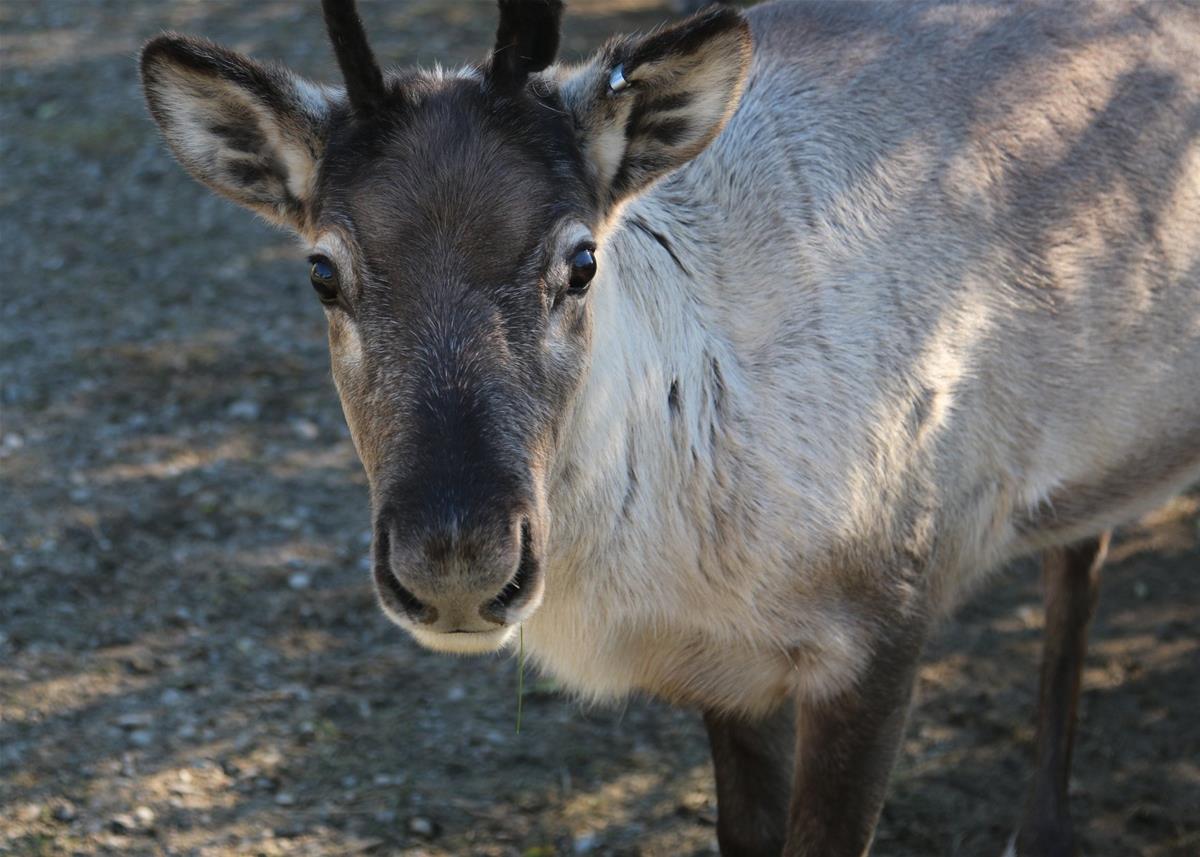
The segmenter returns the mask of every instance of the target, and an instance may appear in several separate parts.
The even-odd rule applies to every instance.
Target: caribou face
[[[374,520],[373,577],[384,612],[433,649],[468,652],[498,648],[539,605],[546,582],[542,561],[549,527],[545,482],[559,427],[586,373],[592,329],[588,292],[604,251],[595,243],[621,201],[699,152],[723,126],[737,101],[750,48],[745,24],[734,11],[712,12],[649,38],[617,40],[580,69],[546,71],[557,49],[561,2],[503,2],[496,46],[488,61],[456,74],[381,74],[351,3],[326,1],[325,16],[346,82],[345,91],[321,88],[203,41],[175,36],[156,38],[142,52],[143,81],[152,112],[176,155],[195,176],[224,195],[298,232],[309,247],[310,279],[328,318],[333,374],[352,435],[370,480]]]
[[[347,418],[371,481],[374,511],[374,577],[385,611],[431,647],[459,649],[492,648],[539,603],[544,583],[540,560],[547,527],[544,477],[555,431],[585,368],[588,339],[588,289],[596,269],[594,219],[583,164],[557,98],[484,88],[470,75],[442,80],[408,79],[374,121],[342,126],[330,138],[321,176],[313,266],[319,290],[326,272],[336,281],[326,297],[334,374]]]

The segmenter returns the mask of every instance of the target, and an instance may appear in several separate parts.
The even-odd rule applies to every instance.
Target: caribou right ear
[[[581,68],[560,78],[561,98],[574,119],[585,161],[605,209],[610,207],[695,157],[716,137],[737,107],[749,66],[752,40],[746,19],[734,9],[722,8],[705,12],[647,36],[621,38],[609,44]]]
[[[278,224],[300,230],[309,222],[318,164],[322,155],[332,102],[329,92],[279,67],[264,65],[203,40],[170,34],[150,40],[141,53],[141,77],[149,109],[176,158],[195,178],[220,194]]]

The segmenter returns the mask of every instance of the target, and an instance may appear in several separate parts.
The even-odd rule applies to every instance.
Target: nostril
[[[402,585],[391,569],[390,548],[390,539],[384,530],[377,537],[373,574],[377,590],[386,607],[421,624],[431,624],[437,621],[438,615],[436,608],[423,602]]]
[[[536,584],[539,567],[537,559],[533,552],[533,542],[529,523],[526,519],[522,524],[520,532],[521,540],[520,561],[516,572],[497,596],[481,608],[481,614],[490,621],[503,623],[505,614],[511,608],[519,605],[532,596]]]
[[[421,601],[400,583],[391,571],[377,566],[375,574],[376,583],[385,600],[394,611],[402,613],[420,624],[433,624],[439,616],[436,608]]]

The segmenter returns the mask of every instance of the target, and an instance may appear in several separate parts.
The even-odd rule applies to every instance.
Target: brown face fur
[[[592,219],[582,165],[566,122],[552,100],[521,92],[489,92],[474,78],[398,81],[386,110],[370,122],[346,121],[331,133],[319,179],[315,233],[329,233],[349,271],[339,271],[343,295],[329,310],[334,373],[345,411],[371,482],[378,526],[430,532],[469,527],[504,530],[515,516],[533,523],[544,517],[540,475],[559,422],[586,364],[587,298],[566,293],[569,256],[590,239],[586,224]],[[536,541],[542,527],[530,526]]]

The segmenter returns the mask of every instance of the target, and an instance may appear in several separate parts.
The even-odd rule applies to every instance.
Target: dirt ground
[[[365,487],[329,381],[321,311],[309,292],[301,256],[288,240],[194,185],[166,155],[142,107],[133,60],[138,42],[166,27],[198,33],[329,80],[334,73],[314,2],[7,0],[0,4],[0,224],[4,253],[0,308],[0,852],[18,854],[374,854],[542,857],[573,854],[669,856],[715,854],[713,787],[698,718],[645,700],[614,710],[583,710],[544,682],[527,680],[521,733],[516,735],[517,669],[512,658],[461,660],[424,653],[379,615],[366,572],[368,525]],[[1072,795],[1088,855],[1194,857],[1200,849],[1200,496],[1193,493],[1123,534],[1108,572],[1087,669]],[[927,653],[914,714],[875,851],[887,857],[998,856],[1017,812],[1028,766],[1041,611],[1035,570],[1012,568],[962,610]],[[459,63],[486,51],[494,21],[489,3],[396,2],[365,3],[380,55],[396,63]],[[575,0],[565,50],[576,55],[617,29],[649,26],[668,14],[655,2]]]

